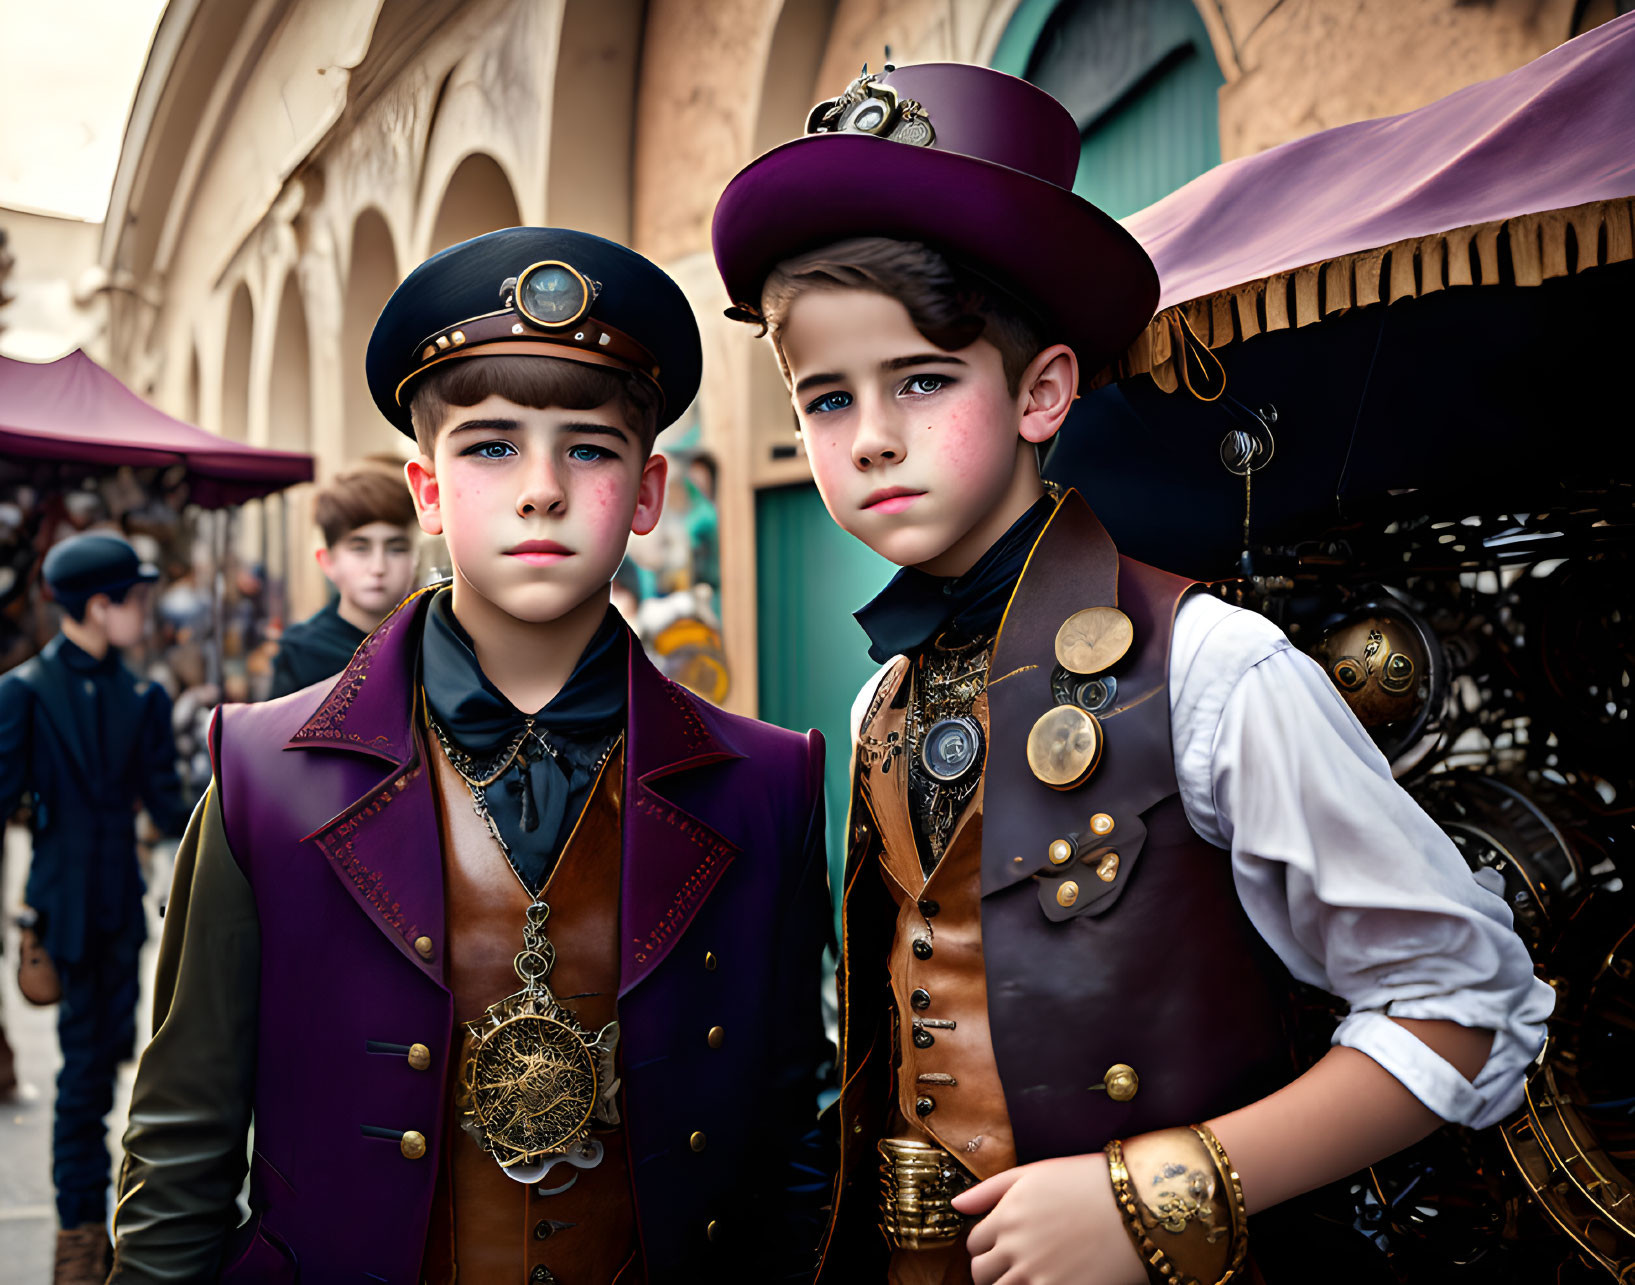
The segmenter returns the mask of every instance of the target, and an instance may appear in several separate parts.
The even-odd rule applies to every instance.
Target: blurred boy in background
[[[341,672],[362,640],[408,595],[414,584],[416,519],[412,499],[402,475],[379,465],[366,465],[337,475],[317,493],[316,520],[324,538],[324,547],[315,552],[318,564],[336,591],[336,597],[307,620],[296,623],[285,632],[274,664],[269,699],[285,695]]]

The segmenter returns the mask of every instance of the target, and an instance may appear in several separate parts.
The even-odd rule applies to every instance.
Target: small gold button
[[[718,966],[718,958],[712,951],[706,951],[704,958],[704,967],[709,971],[715,971]]]
[[[1115,826],[1114,819],[1107,813],[1096,813],[1090,820],[1090,829],[1096,836],[1104,836],[1112,832]]]
[[[411,1130],[403,1133],[400,1142],[400,1151],[405,1158],[413,1160],[423,1157],[427,1149],[425,1136],[417,1131]]]
[[[432,958],[434,951],[434,944],[430,936],[419,936],[414,943],[414,948],[421,957],[428,960]]]
[[[418,1071],[423,1071],[429,1068],[431,1060],[430,1049],[422,1043],[415,1043],[410,1046],[407,1056],[407,1060],[410,1067]]]
[[[1073,857],[1073,846],[1067,839],[1055,839],[1049,846],[1048,859],[1054,865],[1061,865],[1067,863]]]
[[[690,1135],[689,1141],[690,1149],[696,1153],[704,1150],[707,1142],[706,1135],[700,1131],[696,1131]]]
[[[711,1219],[706,1226],[706,1236],[710,1243],[715,1243],[718,1241],[720,1233],[720,1225],[718,1220]]]
[[[1109,1068],[1103,1079],[1103,1086],[1111,1099],[1120,1102],[1128,1102],[1136,1096],[1139,1086],[1139,1078],[1134,1068],[1126,1064],[1118,1063]]]
[[[724,1028],[720,1026],[715,1026],[709,1029],[707,1037],[708,1046],[712,1049],[719,1049],[723,1046],[725,1038]]]
[[[1074,880],[1067,880],[1061,884],[1056,893],[1056,899],[1059,905],[1065,908],[1070,907],[1076,902],[1079,891],[1079,886]]]
[[[1098,877],[1104,882],[1111,882],[1116,879],[1120,864],[1120,858],[1118,852],[1108,852],[1097,865],[1096,872]]]

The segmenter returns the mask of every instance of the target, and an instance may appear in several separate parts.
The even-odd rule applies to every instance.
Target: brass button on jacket
[[[725,1036],[724,1028],[720,1026],[715,1026],[709,1029],[707,1037],[708,1046],[712,1049],[719,1049],[723,1047]]]
[[[1132,1100],[1137,1094],[1139,1087],[1139,1077],[1135,1069],[1127,1064],[1117,1063],[1108,1069],[1104,1076],[1102,1084],[1112,1101],[1125,1102]]]
[[[718,957],[711,951],[706,951],[704,958],[704,967],[709,971],[715,971],[718,967]]]
[[[915,957],[921,960],[925,960],[931,958],[933,954],[933,947],[931,941],[924,937],[918,937],[913,941],[912,951]]]
[[[701,1152],[705,1149],[707,1141],[706,1135],[701,1131],[695,1131],[690,1136],[689,1141],[689,1145],[692,1151],[696,1152]]]
[[[715,1244],[719,1239],[721,1232],[719,1220],[712,1219],[708,1223],[705,1230],[708,1241]]]
[[[418,1071],[423,1071],[429,1068],[431,1061],[430,1049],[425,1045],[420,1043],[415,1043],[410,1046],[407,1056],[408,1066]]]
[[[430,960],[434,953],[434,944],[430,936],[421,936],[416,938],[414,945],[415,950],[423,959]]]
[[[414,1130],[410,1130],[403,1133],[400,1140],[400,1152],[406,1159],[415,1160],[423,1157],[426,1153],[427,1148],[426,1139],[422,1133]]]

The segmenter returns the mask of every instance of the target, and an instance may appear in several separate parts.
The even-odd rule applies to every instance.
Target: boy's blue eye
[[[584,443],[580,443],[570,447],[567,452],[568,457],[579,462],[594,462],[602,459],[615,458],[615,453],[605,448]]]
[[[512,443],[502,440],[492,440],[470,446],[460,453],[464,456],[471,456],[491,460],[499,460],[518,453]]]
[[[806,414],[818,414],[845,409],[852,404],[853,399],[851,394],[837,391],[821,395],[806,406],[805,410]]]
[[[902,391],[917,395],[928,395],[936,392],[950,385],[953,381],[942,375],[925,374],[915,376],[906,381]]]

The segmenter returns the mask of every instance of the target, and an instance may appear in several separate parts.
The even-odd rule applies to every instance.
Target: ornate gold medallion
[[[1094,771],[1099,762],[1103,744],[1099,720],[1076,705],[1056,705],[1038,719],[1029,734],[1026,750],[1030,769],[1039,780],[1054,789],[1069,790],[1083,783]]]
[[[584,1168],[600,1159],[600,1146],[590,1139],[592,1123],[618,1124],[614,1059],[619,1033],[617,1022],[610,1022],[595,1036],[584,1030],[552,993],[545,980],[554,962],[554,948],[543,932],[550,907],[538,900],[528,907],[523,949],[514,965],[524,989],[491,1006],[480,1020],[467,1024],[458,1100],[462,1126],[516,1181],[535,1182],[562,1159]]]

